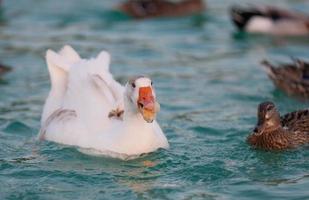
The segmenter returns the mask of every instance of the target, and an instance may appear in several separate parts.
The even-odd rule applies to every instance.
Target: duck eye
[[[136,87],[135,83],[132,83],[131,85],[134,89]]]
[[[272,110],[272,106],[268,106],[270,107],[267,107],[267,111],[271,111]]]
[[[153,83],[151,80],[151,85],[152,87]]]

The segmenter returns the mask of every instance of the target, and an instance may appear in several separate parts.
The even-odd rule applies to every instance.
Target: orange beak
[[[143,117],[146,122],[151,123],[154,119],[156,115],[157,110],[156,108],[156,104],[152,91],[151,87],[140,87],[139,90],[139,97],[137,103],[138,108]]]

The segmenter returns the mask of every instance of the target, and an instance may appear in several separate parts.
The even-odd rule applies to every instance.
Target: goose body
[[[205,9],[205,6],[203,0],[129,0],[120,5],[120,10],[132,17],[141,19],[141,18],[164,17],[168,17],[188,15],[201,12]]]
[[[58,53],[48,50],[46,54],[46,59],[50,75],[51,83],[51,89],[43,110],[39,138],[63,144],[75,146],[85,149],[89,149],[96,153],[114,157],[125,158],[155,151],[160,148],[168,148],[169,144],[159,125],[154,118],[155,112],[154,104],[156,103],[155,94],[149,78],[145,77],[140,77],[132,80],[136,88],[132,88],[131,83],[123,86],[113,79],[113,75],[109,72],[110,56],[107,52],[103,51],[96,57],[88,60],[81,58],[71,46],[66,46]],[[146,87],[150,89],[145,99],[140,99],[141,92],[139,90]],[[112,111],[121,111],[122,115],[115,116],[111,115]],[[142,104],[143,108],[138,107]],[[145,114],[147,110],[148,115]]]
[[[309,36],[309,17],[304,14],[299,13],[286,10],[270,6],[254,6],[246,8],[237,6],[233,6],[231,9],[231,17],[234,24],[240,31],[244,31],[252,33],[258,33],[276,35],[299,36]]]
[[[270,62],[266,61],[262,61],[262,64],[269,78],[273,81],[274,85],[288,94],[288,95],[295,96],[302,98],[307,99],[309,98],[309,63],[305,61],[300,60],[296,60],[294,63],[290,64],[282,64],[278,66],[273,66]]]
[[[259,105],[258,112],[258,122],[252,134],[247,138],[247,142],[251,145],[256,148],[267,150],[281,150],[293,148],[309,143],[309,110],[301,110],[289,113],[281,117],[272,102],[264,102]]]

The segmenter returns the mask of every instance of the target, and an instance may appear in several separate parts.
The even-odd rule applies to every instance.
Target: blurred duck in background
[[[281,117],[275,106],[273,102],[264,102],[259,105],[257,114],[258,116],[258,122],[252,134],[247,138],[247,142],[255,148],[267,150],[282,150],[286,149],[295,148],[301,145],[309,143],[309,109],[301,110],[289,113]]]
[[[244,31],[252,33],[258,33],[275,35],[296,36],[309,36],[309,16],[298,12],[285,10],[285,9],[278,8],[271,6],[259,6],[241,7],[236,5],[232,6],[230,12],[232,20],[234,24],[240,31]]]
[[[4,65],[1,63],[0,64],[0,76],[10,71],[11,71],[11,67]],[[0,16],[1,14],[2,2],[2,0],[0,0]],[[1,15],[0,17],[1,20]]]
[[[171,17],[189,15],[199,13],[205,10],[206,7],[203,0],[129,0],[119,5],[119,9],[130,16],[134,18],[142,19],[142,18],[165,17]]]
[[[265,60],[261,62],[261,63],[264,67],[266,71],[269,78],[273,81],[274,85],[288,94],[288,95],[300,97],[305,99],[309,99],[309,63],[302,60],[296,60],[292,63],[288,64],[280,64],[276,66],[272,64],[266,60]]]
[[[10,71],[11,71],[11,67],[4,65],[0,63],[0,76]]]

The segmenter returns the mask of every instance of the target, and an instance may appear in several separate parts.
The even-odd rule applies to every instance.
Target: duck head
[[[156,100],[155,90],[154,92],[153,84],[150,78],[144,76],[140,76],[129,80],[129,81],[126,85],[126,91],[125,93],[129,103],[132,111],[141,114],[143,118],[146,122],[150,123],[154,121],[157,113],[160,109],[160,105]]]
[[[244,31],[245,30],[247,26],[249,21],[254,17],[256,16],[260,16],[264,15],[258,10],[253,8],[243,8],[235,5],[230,8],[230,13],[232,20],[234,24],[240,31]]]
[[[266,130],[270,130],[275,129],[281,126],[280,117],[280,116],[274,104],[274,103],[268,101],[260,104],[259,105],[257,114],[258,119],[258,123],[257,126],[261,131]]]

